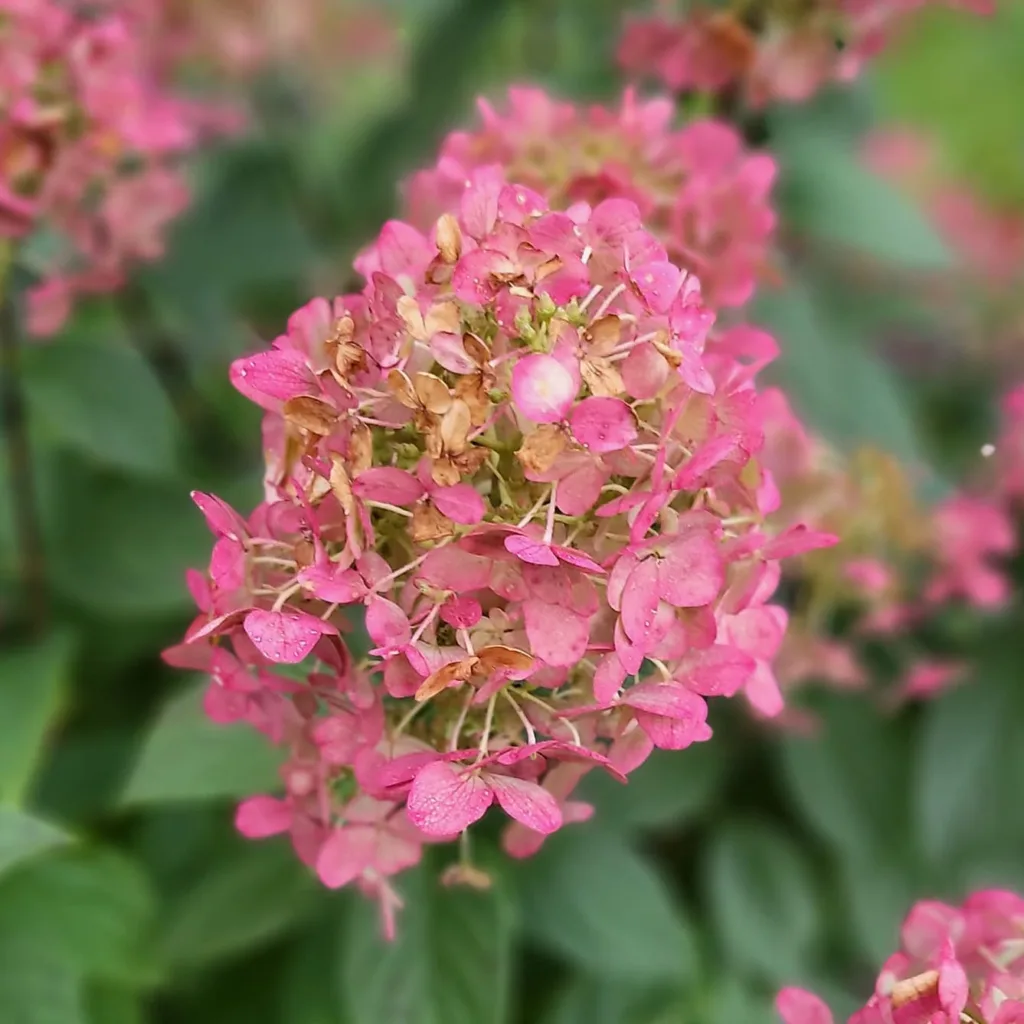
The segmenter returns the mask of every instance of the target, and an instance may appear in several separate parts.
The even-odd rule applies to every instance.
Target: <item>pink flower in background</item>
[[[357,260],[368,281],[360,294],[310,302],[268,350],[236,361],[231,380],[267,414],[266,500],[246,520],[209,494],[195,496],[216,538],[208,572],[190,579],[201,613],[167,660],[213,671],[206,708],[219,721],[246,721],[289,750],[285,799],[258,798],[243,805],[238,824],[250,835],[289,831],[298,854],[330,887],[353,883],[380,901],[386,931],[392,929],[397,897],[387,878],[416,861],[421,844],[460,836],[496,804],[514,823],[507,842],[514,855],[527,855],[555,830],[590,813],[571,798],[578,779],[597,766],[621,779],[658,747],[677,750],[711,738],[707,701],[745,692],[764,715],[782,709],[770,664],[785,631],[786,615],[770,604],[779,560],[836,542],[834,536],[789,522],[779,534],[763,522],[758,492],[747,483],[765,438],[753,375],[778,349],[770,338],[749,328],[716,335],[696,277],[675,267],[660,241],[643,229],[636,204],[617,198],[553,213],[537,192],[479,171],[427,232],[393,221]],[[343,607],[362,608],[372,647],[357,664],[347,653]],[[739,154],[713,130],[695,145],[710,165]],[[530,117],[556,116],[541,95]]]
[[[918,902],[910,911],[901,930],[901,948],[887,960],[878,976],[874,992],[864,1007],[849,1018],[847,1024],[964,1024],[968,1021],[986,1021],[992,1024],[1014,1024],[1024,1018],[1024,900],[1014,893],[1002,890],[983,890],[973,893],[958,907],[933,901]],[[784,1024],[833,1024],[834,1018],[826,1004],[814,994],[798,988],[785,988],[776,997],[776,1009]]]

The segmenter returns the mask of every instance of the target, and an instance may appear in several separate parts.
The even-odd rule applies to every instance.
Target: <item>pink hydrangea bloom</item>
[[[476,169],[495,164],[511,180],[520,181],[543,193],[554,206],[567,207],[582,200],[591,203],[615,197],[633,201],[666,248],[670,259],[699,277],[705,298],[713,307],[741,305],[750,298],[757,280],[766,267],[776,218],[768,200],[777,171],[770,155],[747,150],[735,128],[720,120],[697,120],[678,128],[672,126],[673,104],[665,99],[641,100],[627,90],[617,110],[597,106],[582,108],[553,99],[539,88],[512,87],[500,108],[480,100],[480,124],[475,130],[454,132],[445,139],[436,168],[415,174],[406,188],[410,218],[423,225],[453,206],[468,176]]]
[[[206,711],[217,721],[245,721],[288,750],[284,797],[250,799],[239,813],[239,827],[250,836],[289,832],[298,854],[329,887],[354,883],[379,900],[389,932],[399,899],[389,879],[417,859],[420,845],[458,837],[496,805],[511,821],[505,845],[516,857],[530,854],[557,828],[588,816],[571,792],[585,772],[599,768],[622,780],[657,747],[678,750],[709,739],[708,701],[744,694],[763,716],[778,715],[782,703],[770,666],[785,630],[787,616],[771,603],[782,559],[835,543],[834,535],[790,523],[778,531],[764,521],[759,456],[765,436],[753,375],[777,350],[767,335],[740,345],[731,331],[716,335],[697,280],[674,266],[631,202],[617,198],[556,213],[530,189],[481,173],[427,232],[393,221],[357,260],[367,282],[360,294],[311,301],[269,349],[238,360],[230,372],[237,389],[265,410],[265,500],[247,519],[210,494],[194,497],[215,538],[209,569],[188,579],[200,613],[167,661],[211,672]],[[346,609],[363,609],[372,649],[355,664],[345,644]]]
[[[863,1008],[848,1018],[848,1024],[1010,1024],[1024,1020],[1024,898],[1006,890],[981,890],[970,895],[960,907],[925,900],[913,906],[901,930],[901,949],[888,959],[877,978],[875,991]],[[833,1015],[821,998],[801,989],[787,988],[778,993],[775,1006],[784,1024],[833,1024]]]
[[[176,93],[155,65],[146,35],[139,30],[129,2],[71,5],[48,0],[25,3],[6,0],[0,18],[0,238],[22,239],[41,229],[57,241],[42,263],[31,266],[42,280],[28,296],[30,333],[49,336],[61,327],[78,295],[111,290],[123,284],[127,268],[136,260],[152,260],[162,255],[164,229],[188,205],[188,189],[176,166],[180,156],[197,143],[200,107]]]

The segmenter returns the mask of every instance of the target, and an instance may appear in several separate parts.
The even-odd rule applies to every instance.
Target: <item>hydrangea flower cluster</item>
[[[409,220],[424,226],[454,205],[471,170],[490,165],[500,166],[510,181],[521,182],[545,195],[553,207],[562,208],[579,201],[594,203],[607,198],[625,198],[637,203],[646,225],[660,238],[673,262],[699,277],[706,301],[716,308],[747,303],[766,267],[777,218],[768,200],[776,175],[776,162],[768,154],[748,151],[736,129],[722,120],[700,119],[673,128],[674,103],[667,99],[639,100],[631,89],[626,91],[617,110],[599,106],[584,108],[554,99],[539,88],[510,88],[505,103],[498,107],[479,100],[480,127],[451,133],[444,141],[436,167],[416,174],[408,184],[406,198]]]
[[[674,92],[721,92],[737,88],[752,108],[778,101],[800,102],[806,100],[830,81],[846,81],[856,77],[865,61],[878,53],[907,16],[937,0],[817,0],[796,4],[783,0],[756,0],[742,5],[742,14],[721,6],[703,3],[686,5],[685,13],[674,14],[666,3],[664,13],[628,19],[617,54],[622,69],[641,78],[653,77]],[[939,0],[983,15],[995,12],[994,0]]]
[[[850,1017],[847,1024],[1022,1024],[1024,1020],[1024,898],[1002,889],[973,892],[960,907],[932,901],[921,901],[912,908],[901,930],[901,949],[887,960],[878,977],[874,993],[865,1006]],[[785,1024],[833,1024],[833,1015],[822,999],[802,989],[788,988],[778,994],[775,1007]]]
[[[43,279],[29,295],[29,330],[36,335],[50,335],[62,326],[77,295],[111,290],[121,285],[130,262],[153,259],[162,254],[165,226],[188,205],[188,190],[173,161],[196,142],[195,107],[174,93],[153,72],[143,38],[114,3],[97,13],[85,4],[70,4],[49,0],[0,0],[0,239],[23,239],[35,234],[31,266]]]
[[[428,233],[391,221],[356,263],[367,282],[362,292],[300,308],[271,349],[242,359],[231,367],[234,386],[265,410],[266,499],[246,520],[213,495],[194,495],[216,538],[208,572],[190,577],[201,613],[167,661],[212,672],[206,710],[218,721],[245,720],[291,752],[283,771],[286,796],[252,798],[238,808],[238,828],[251,837],[289,831],[298,853],[329,887],[353,882],[379,900],[389,934],[399,898],[389,878],[419,860],[422,844],[458,838],[496,802],[511,820],[503,842],[513,856],[529,855],[556,829],[591,812],[571,796],[578,779],[596,767],[622,780],[656,748],[679,750],[710,738],[707,698],[743,694],[761,715],[778,714],[783,702],[770,665],[785,632],[786,612],[769,602],[780,578],[780,560],[837,540],[799,524],[771,533],[760,524],[778,503],[777,488],[757,460],[764,434],[754,375],[777,351],[771,338],[742,326],[716,334],[697,279],[676,267],[628,200],[612,199],[553,212],[540,194],[481,169]],[[342,639],[347,610],[364,610],[370,653],[355,662]],[[465,860],[454,877],[479,884],[480,873]]]
[[[963,602],[981,611],[999,608],[1010,598],[1011,588],[1000,561],[1018,548],[1015,528],[997,485],[977,492],[958,492],[929,509],[919,508],[906,472],[895,459],[875,450],[862,450],[845,459],[805,429],[781,392],[771,388],[760,395],[766,435],[762,464],[772,472],[781,493],[780,509],[768,520],[778,529],[798,520],[842,537],[834,549],[812,553],[790,566],[803,584],[804,596],[793,618],[778,664],[778,676],[789,685],[811,676],[849,687],[867,682],[858,664],[853,641],[846,644],[828,636],[824,628],[836,608],[856,606],[861,612],[854,636],[893,635],[921,623],[950,602]],[[960,665],[921,658],[909,664],[898,695],[921,698],[947,686],[961,675]],[[1022,446],[1020,420],[1009,416],[997,450],[1009,461]],[[1014,394],[1005,402],[1009,411],[1023,404]],[[1014,470],[1010,465],[1001,476],[1014,486]]]

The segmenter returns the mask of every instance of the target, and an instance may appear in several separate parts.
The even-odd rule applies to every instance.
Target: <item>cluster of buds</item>
[[[455,131],[445,139],[437,166],[414,175],[406,190],[407,219],[422,226],[454,206],[471,171],[494,164],[510,179],[540,191],[554,207],[563,208],[578,200],[594,204],[606,198],[628,199],[638,205],[645,222],[665,246],[671,261],[699,277],[706,301],[716,308],[746,304],[767,267],[776,216],[769,202],[777,165],[768,154],[747,152],[738,131],[725,122],[704,118],[673,128],[674,104],[668,98],[641,101],[628,89],[616,111],[596,105],[585,109],[553,99],[540,88],[510,88],[505,105],[497,109],[484,100],[478,101],[481,125],[472,131]]]
[[[875,990],[866,1006],[849,1017],[849,1024],[1022,1024],[1024,1020],[1024,899],[1009,891],[985,890],[972,893],[960,907],[932,901],[919,902],[911,910],[901,929],[901,950],[888,959],[878,977]],[[775,1007],[785,1024],[832,1024],[834,1017],[820,998],[802,989],[788,988],[778,994]]]
[[[654,77],[675,93],[738,91],[752,108],[776,101],[805,101],[829,81],[848,81],[857,76],[865,61],[875,55],[909,14],[936,2],[932,0],[811,0],[797,4],[789,0],[736,0],[723,6],[701,2],[685,5],[685,12],[673,12],[671,0],[659,14],[629,19],[621,40],[618,57],[623,70],[641,77]],[[994,0],[939,0],[983,15],[995,11]]]
[[[29,295],[29,330],[39,335],[51,334],[61,327],[76,296],[119,288],[131,261],[155,259],[162,253],[165,225],[188,205],[188,189],[174,166],[175,158],[196,143],[195,107],[170,91],[160,76],[154,74],[145,40],[115,2],[100,6],[44,0],[0,0],[0,241],[43,239],[23,254],[42,280]]]
[[[766,437],[761,463],[771,471],[781,493],[780,508],[768,521],[776,530],[800,521],[838,535],[842,541],[830,550],[816,551],[790,565],[803,587],[778,664],[779,678],[790,685],[810,676],[845,686],[863,685],[867,677],[858,665],[854,644],[858,637],[892,635],[918,626],[951,602],[963,602],[979,610],[1002,608],[1012,592],[1000,561],[1017,549],[1017,537],[1003,497],[991,486],[978,493],[958,492],[927,511],[918,505],[907,472],[894,458],[876,450],[862,450],[846,458],[806,431],[781,392],[771,388],[760,396]],[[908,664],[898,697],[920,697],[937,692],[961,676],[961,665],[923,658]],[[829,636],[826,628],[837,608],[857,608],[860,612],[853,642],[843,643]],[[1021,422],[1009,416],[997,450],[1008,460],[1021,448]],[[1005,403],[1010,410],[1023,404],[1013,395]],[[1015,480],[1010,468],[1000,478]]]
[[[784,636],[787,613],[769,602],[780,578],[780,560],[836,541],[798,523],[774,533],[761,527],[778,502],[778,489],[756,458],[765,438],[754,374],[777,353],[770,336],[739,326],[716,334],[697,279],[676,267],[627,199],[552,211],[542,195],[481,169],[428,233],[391,221],[356,262],[367,283],[360,294],[310,302],[269,350],[237,361],[231,371],[237,389],[265,409],[266,499],[247,520],[210,495],[195,495],[217,539],[208,571],[190,580],[201,613],[167,661],[212,672],[206,710],[219,721],[245,720],[290,750],[283,798],[259,796],[240,805],[237,826],[250,837],[290,831],[297,851],[329,887],[353,882],[379,899],[389,933],[398,899],[389,877],[418,860],[422,844],[461,836],[495,801],[512,820],[503,840],[511,855],[526,856],[562,825],[590,814],[571,794],[580,777],[596,767],[622,780],[657,748],[679,750],[710,737],[707,698],[744,694],[760,715],[777,715],[783,702],[770,664]],[[364,610],[370,653],[354,662],[341,636],[349,610]],[[454,869],[462,881],[482,881],[468,860]]]

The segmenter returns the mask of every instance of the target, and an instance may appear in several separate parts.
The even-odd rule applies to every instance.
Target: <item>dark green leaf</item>
[[[107,983],[92,983],[86,988],[85,999],[89,1024],[144,1024],[146,1017],[140,996],[134,991],[128,988]]]
[[[54,825],[13,808],[0,806],[0,876],[38,854],[69,842],[70,837]]]
[[[603,772],[594,772],[585,777],[578,790],[580,799],[594,803],[597,818],[604,827],[651,828],[677,826],[702,813],[715,798],[722,780],[725,764],[721,750],[711,743],[693,746],[682,758],[671,752],[657,751],[638,769],[630,775],[628,785],[624,786]]]
[[[818,910],[810,870],[796,845],[782,832],[762,822],[731,822],[716,832],[708,854],[706,880],[713,920],[730,966],[779,984],[796,977],[804,970],[819,929]]]
[[[399,922],[397,939],[389,943],[381,939],[381,927],[376,907],[367,900],[356,901],[347,920],[341,974],[341,996],[350,1024],[503,1024],[509,1017],[512,925],[510,910],[500,885],[486,892],[441,886],[433,871],[423,867],[404,876],[402,891],[405,906]]]
[[[184,690],[166,704],[144,740],[138,759],[121,798],[121,805],[132,805],[243,796],[281,787],[277,771],[279,755],[263,736],[243,724],[225,726],[214,723],[202,712],[202,687],[194,686]]]
[[[252,947],[261,945],[296,927],[316,904],[316,896],[323,898],[323,891],[314,881],[309,870],[296,857],[290,843],[285,840],[269,840],[261,843],[246,843],[208,870],[189,891],[175,900],[168,913],[161,944],[163,954],[172,966],[194,966],[238,954]]]
[[[31,413],[43,424],[47,432],[64,446],[99,462],[141,474],[167,475],[175,469],[176,418],[171,403],[150,365],[138,351],[126,345],[90,342],[75,336],[70,336],[30,350],[25,362],[25,386]]]
[[[64,959],[60,949],[52,949],[37,940],[20,935],[17,930],[0,925],[0,1010],[4,1024],[87,1024],[83,1005],[81,981],[78,974]]]
[[[46,738],[60,709],[63,693],[68,681],[69,667],[73,646],[69,635],[56,633],[33,645],[10,649],[0,656],[0,802],[14,804],[21,803],[43,756]]]
[[[652,865],[619,834],[589,826],[571,827],[548,840],[541,852],[523,866],[522,893],[525,927],[536,940],[591,973],[608,978],[641,979],[678,979],[694,969],[695,950],[690,928],[679,905]]]
[[[337,995],[338,929],[335,920],[329,920],[323,924],[304,930],[289,953],[280,992],[280,1019],[288,1024],[347,1024]],[[363,898],[354,893],[354,899]]]
[[[544,1024],[676,1024],[677,1016],[664,1016],[660,1013],[671,1000],[661,986],[652,987],[631,985],[588,976],[581,976],[575,980],[557,996],[549,1014],[544,1017]]]

